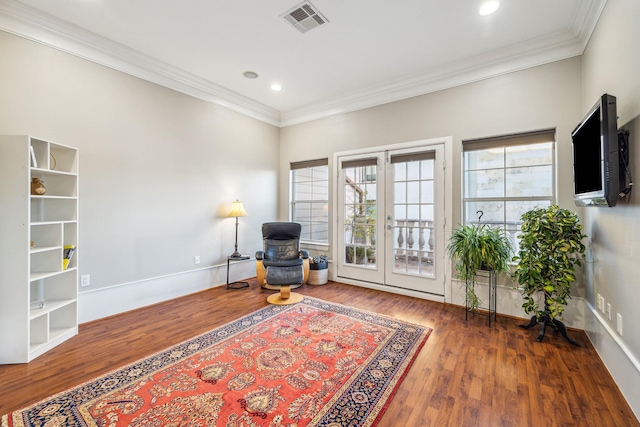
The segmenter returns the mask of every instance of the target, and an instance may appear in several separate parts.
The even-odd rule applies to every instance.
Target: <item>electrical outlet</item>
[[[88,275],[81,275],[80,277],[81,281],[80,286],[83,287],[90,286],[90,275],[86,274]]]
[[[612,311],[611,304],[609,303],[606,304],[607,312],[607,316],[609,321],[613,320],[612,319]]]
[[[617,331],[620,336],[624,335],[623,334],[623,328],[622,315],[619,313],[617,313]]]
[[[601,304],[600,309],[603,314],[605,313],[605,298],[603,297],[601,297]]]
[[[601,307],[602,302],[602,298],[600,294],[598,292],[596,300],[596,305],[598,310],[602,311],[602,305]]]
[[[200,256],[196,256],[198,255],[194,256],[194,265],[196,265],[200,264]]]

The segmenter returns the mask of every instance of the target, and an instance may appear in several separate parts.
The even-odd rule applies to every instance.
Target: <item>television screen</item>
[[[602,174],[599,172],[603,170],[602,161],[603,163],[600,128],[600,106],[598,106],[583,124],[581,128],[575,133],[573,138],[574,148],[574,170],[575,176],[574,180],[575,194],[579,194],[603,190]]]
[[[620,184],[617,127],[616,104],[616,99],[613,95],[604,94],[575,129],[572,134],[574,189],[574,202],[579,206],[615,206],[620,192]]]

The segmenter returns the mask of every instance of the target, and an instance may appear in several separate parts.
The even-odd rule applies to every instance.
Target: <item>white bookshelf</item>
[[[25,363],[30,361],[78,333],[78,250],[78,149],[31,136],[0,136],[0,364]],[[31,178],[37,178],[44,182],[47,191],[42,195],[31,195]],[[76,246],[76,250],[66,269],[62,266],[65,250],[68,245]],[[44,300],[43,308],[35,303]],[[34,155],[37,166],[33,162]]]

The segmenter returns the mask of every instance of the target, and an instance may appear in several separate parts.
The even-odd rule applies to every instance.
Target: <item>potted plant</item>
[[[513,249],[510,241],[502,229],[490,227],[486,224],[476,225],[463,225],[451,234],[447,248],[450,258],[455,259],[455,270],[459,279],[465,282],[466,292],[466,306],[470,311],[474,311],[479,307],[480,301],[475,292],[475,287],[478,270],[488,270],[497,273],[508,271]]]
[[[575,267],[581,265],[581,261],[584,257],[585,247],[581,240],[585,237],[576,214],[555,205],[546,208],[532,209],[521,216],[522,221],[519,251],[513,260],[518,263],[513,274],[521,288],[524,298],[523,308],[527,314],[534,314],[529,324],[521,327],[530,328],[538,323],[542,323],[537,342],[543,339],[546,326],[550,325],[562,334],[565,339],[575,345],[580,345],[568,337],[565,326],[561,321],[564,308],[570,295],[571,283],[575,281]],[[541,307],[538,301],[537,295],[544,297],[544,305]]]

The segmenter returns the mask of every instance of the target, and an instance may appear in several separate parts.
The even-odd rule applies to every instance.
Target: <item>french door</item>
[[[348,155],[338,157],[338,236],[337,273],[338,277],[444,296],[445,289],[444,180],[444,144],[424,146]]]

